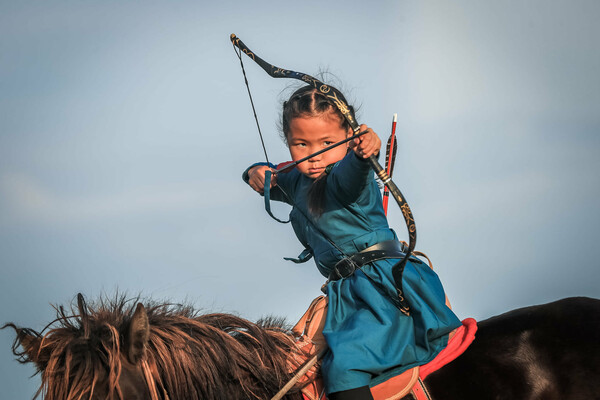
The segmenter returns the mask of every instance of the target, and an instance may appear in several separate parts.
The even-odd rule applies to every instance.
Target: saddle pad
[[[454,331],[454,335],[449,341],[447,346],[430,362],[420,367],[420,377],[423,381],[430,374],[446,365],[463,354],[475,338],[475,334],[477,330],[477,324],[475,319],[471,318],[467,318],[462,321],[462,325]]]

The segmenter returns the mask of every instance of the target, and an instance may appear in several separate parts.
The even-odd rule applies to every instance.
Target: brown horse
[[[76,315],[68,316],[62,307],[57,308],[57,319],[46,334],[8,324],[18,334],[12,349],[22,363],[33,362],[41,374],[42,383],[36,395],[42,394],[48,400],[101,399],[178,399],[270,399],[290,378],[290,355],[299,352],[293,335],[280,320],[263,320],[255,323],[227,314],[198,315],[191,307],[149,303],[144,307],[137,299],[128,301],[121,297],[111,301],[103,299],[89,308],[79,294]],[[480,322],[476,339],[467,352],[449,365],[429,376],[426,382],[434,399],[532,399],[600,399],[600,300],[585,298],[574,298],[517,310]],[[303,399],[297,385],[286,395],[285,399]]]

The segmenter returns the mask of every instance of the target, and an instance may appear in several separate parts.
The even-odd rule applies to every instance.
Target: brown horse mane
[[[144,301],[150,327],[149,341],[146,346],[145,359],[156,382],[158,393],[173,399],[268,399],[291,378],[290,366],[291,354],[299,353],[293,335],[282,319],[264,318],[255,323],[231,314],[211,313],[202,315],[189,305]],[[108,382],[108,398],[123,398],[118,382],[122,370],[123,352],[127,345],[127,333],[139,298],[128,299],[122,294],[113,298],[103,297],[89,306],[80,300],[78,311],[72,304],[70,314],[61,306],[56,308],[57,318],[45,333],[9,324],[18,333],[12,348],[20,363],[35,362],[43,382],[34,398],[42,394],[46,400],[88,399],[100,382]],[[300,388],[295,387],[285,399],[301,399]]]

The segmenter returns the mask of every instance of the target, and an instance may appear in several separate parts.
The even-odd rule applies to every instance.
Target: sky
[[[458,316],[482,319],[519,307],[575,296],[600,297],[599,247],[597,241],[600,230],[600,44],[600,4],[596,1],[399,1],[307,1],[292,7],[269,1],[150,2],[0,2],[0,320],[40,330],[55,317],[51,304],[69,304],[80,291],[90,300],[120,292],[163,301],[188,302],[207,312],[230,312],[254,320],[271,314],[297,320],[325,282],[311,262],[298,266],[282,260],[303,250],[289,226],[276,223],[265,213],[261,199],[241,181],[241,172],[251,163],[265,160],[238,60],[228,37],[234,32],[256,53],[275,65],[313,75],[328,70],[351,103],[359,107],[358,120],[371,126],[385,141],[389,135],[393,113],[398,113],[398,154],[394,179],[408,200],[417,223],[417,249],[430,256]],[[276,128],[280,108],[294,82],[269,77],[247,58],[244,63],[270,161],[285,161],[290,158]],[[40,383],[32,366],[18,365],[10,351],[14,333],[0,330],[0,386],[6,399],[30,399]],[[402,239],[407,237],[400,211],[391,203],[388,220]],[[287,206],[276,204],[273,212],[282,218],[290,212]]]

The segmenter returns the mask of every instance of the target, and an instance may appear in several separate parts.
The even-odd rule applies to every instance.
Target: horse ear
[[[12,346],[12,351],[14,355],[18,357],[18,361],[22,363],[34,362],[37,367],[40,372],[46,368],[51,353],[51,349],[47,347],[40,349],[42,338],[38,333],[31,329],[27,328],[20,328],[10,322],[1,328],[2,329],[9,327],[13,328],[17,334]],[[18,350],[20,346],[23,350]]]
[[[89,319],[87,308],[84,297],[81,293],[77,293],[77,302],[79,311],[80,319],[84,333],[84,338],[88,340],[90,336]]]
[[[128,335],[128,358],[131,363],[136,363],[145,355],[145,346],[149,339],[149,333],[150,333],[148,316],[142,303],[138,303],[130,324]]]

